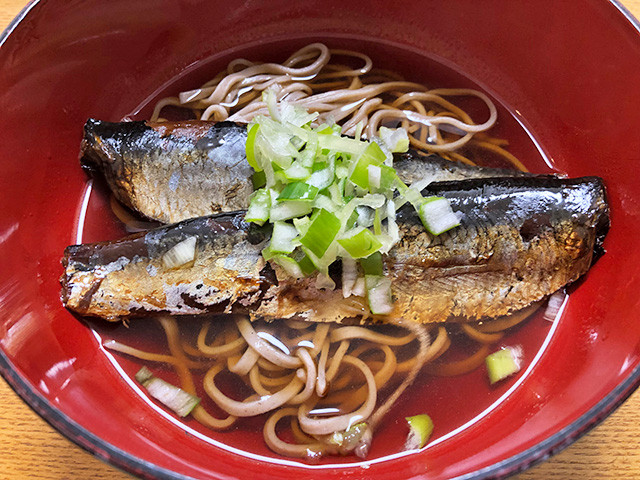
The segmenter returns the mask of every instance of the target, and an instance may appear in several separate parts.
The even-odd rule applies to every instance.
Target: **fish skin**
[[[104,176],[111,190],[120,202],[147,217],[165,223],[170,223],[219,212],[246,209],[249,196],[253,191],[251,176],[253,171],[246,160],[245,151],[246,129],[231,122],[212,123],[199,121],[171,122],[154,124],[140,121],[116,123],[105,122],[89,119],[85,125],[80,155],[81,163],[84,168],[99,170]]]
[[[245,147],[247,132],[247,126],[230,122],[214,122],[196,121],[155,123],[142,121],[113,123],[90,119],[85,124],[80,156],[82,166],[101,172],[118,200],[146,217],[166,223],[172,223],[195,217],[224,212],[246,209],[253,189],[251,178],[253,171],[246,160]],[[401,180],[409,184],[426,177],[432,177],[434,181],[460,180],[469,178],[528,175],[514,170],[474,167],[446,160],[436,155],[425,156],[413,150],[406,153],[394,155],[394,166]]]
[[[608,207],[602,180],[596,177],[561,179],[552,177],[478,179],[433,183],[422,193],[447,197],[454,211],[461,213],[461,225],[431,241],[412,208],[404,207],[397,213],[402,239],[385,257],[386,274],[392,279],[394,307],[391,317],[417,322],[472,321],[510,314],[540,300],[586,273],[602,243],[609,225]],[[184,314],[229,313],[249,314],[253,318],[299,318],[308,320],[341,322],[367,313],[361,301],[354,297],[343,299],[341,290],[317,290],[314,278],[293,280],[281,275],[262,259],[260,252],[269,236],[269,228],[244,223],[241,211],[194,219],[111,242],[71,246],[65,250],[62,298],[66,307],[78,314],[116,320],[128,317],[158,313]],[[196,257],[193,265],[168,270],[162,267],[162,255],[174,245],[190,236],[197,236]]]

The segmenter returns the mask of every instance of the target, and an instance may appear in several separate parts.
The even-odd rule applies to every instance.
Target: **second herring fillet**
[[[561,179],[550,177],[520,177],[432,183],[423,193],[447,197],[454,211],[461,214],[461,226],[430,241],[414,210],[408,206],[397,213],[402,239],[385,258],[385,273],[391,278],[394,298],[393,317],[417,322],[470,321],[501,316],[523,308],[577,279],[590,268],[594,255],[600,249],[609,224],[604,187],[600,178]],[[270,229],[244,223],[242,211],[197,218],[111,242],[69,246],[63,258],[62,297],[66,307],[79,314],[112,320],[156,313],[185,314],[226,313],[246,313],[255,318],[301,318],[316,321],[340,321],[366,313],[362,303],[353,298],[343,299],[341,291],[317,290],[313,277],[299,281],[278,275],[261,257],[261,249],[270,236]],[[162,256],[173,246],[189,237],[197,237],[195,259],[192,264],[169,269],[163,265]]]

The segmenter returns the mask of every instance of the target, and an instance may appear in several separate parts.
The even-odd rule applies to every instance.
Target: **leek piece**
[[[514,347],[505,347],[487,356],[485,361],[491,385],[519,371],[521,367],[521,362],[522,354],[521,349]]]
[[[382,244],[369,229],[361,227],[357,227],[344,235],[338,242],[347,252],[352,258],[357,259],[367,257],[379,250]]]
[[[393,153],[398,153],[407,152],[410,144],[407,132],[404,128],[392,129],[382,126],[379,130],[379,137],[387,148]]]
[[[309,276],[313,273],[317,271],[316,267],[310,258],[306,254],[298,260],[298,264],[302,272],[305,276]]]
[[[412,450],[422,448],[427,442],[433,431],[434,427],[432,419],[427,414],[421,414],[405,418],[410,429],[405,445],[405,450]]]
[[[319,209],[311,220],[311,222],[305,234],[300,240],[302,244],[309,249],[312,253],[318,257],[322,257],[335,238],[341,227],[341,221],[333,214],[324,209]]]
[[[305,235],[311,222],[310,218],[307,216],[303,216],[305,217],[293,218],[292,220],[293,224],[297,230],[300,235]]]
[[[314,171],[308,179],[307,183],[316,187],[320,190],[322,190],[332,185],[334,178],[334,173],[332,167],[326,167],[319,170]]]
[[[245,150],[246,152],[246,157],[249,164],[257,173],[263,170],[259,164],[256,159],[255,150],[255,143],[257,134],[260,127],[258,123],[254,123],[254,124],[250,126],[248,131]]]
[[[378,166],[382,165],[386,157],[380,148],[376,143],[370,143],[362,154],[355,163],[349,179],[356,185],[364,189],[369,189],[369,171],[368,167],[371,165]]]
[[[439,235],[455,227],[460,225],[460,221],[458,217],[453,211],[447,199],[440,197],[428,197],[421,205],[418,213],[421,220],[426,229],[433,235]]]
[[[258,190],[266,185],[266,177],[265,173],[262,169],[261,171],[256,171],[252,176],[252,183],[254,190]]]
[[[261,226],[270,218],[271,196],[268,190],[261,189],[263,190],[258,190],[252,195],[250,203],[245,216],[245,222],[255,223]]]
[[[269,247],[272,252],[277,253],[292,253],[296,246],[293,241],[298,236],[298,232],[295,226],[281,221],[276,221],[274,224]]]
[[[368,178],[368,183],[370,191],[376,191],[380,189],[381,177],[381,170],[380,166],[371,164],[367,166]]]
[[[378,251],[368,257],[360,259],[360,263],[364,271],[365,275],[370,275],[383,276],[383,267],[382,256]]]
[[[311,201],[315,199],[318,193],[318,188],[303,182],[294,182],[285,186],[278,198],[279,201],[286,200],[307,201]]]
[[[304,180],[308,179],[311,175],[311,171],[306,167],[297,162],[293,162],[291,166],[286,169],[283,173],[285,180],[289,181]]]
[[[375,235],[378,236],[382,234],[382,216],[379,209],[376,209],[375,211],[373,224],[374,230]]]
[[[153,375],[151,371],[145,366],[144,366],[136,373],[135,378],[139,383],[143,384],[147,381],[153,377]]]
[[[181,241],[168,250],[162,257],[162,261],[165,268],[170,269],[179,268],[190,264],[195,260],[196,252],[196,247],[197,237],[193,236]]]
[[[283,268],[288,275],[296,279],[303,278],[305,275],[297,261],[292,258],[285,255],[273,255],[270,259]]]
[[[385,315],[391,313],[393,307],[391,289],[391,278],[375,275],[365,275],[365,285],[367,292],[367,298],[370,310],[373,314],[380,315]]]
[[[307,215],[312,212],[312,206],[310,202],[306,201],[285,201],[283,202],[279,202],[271,208],[270,215],[270,220],[273,222],[286,220]]]
[[[174,385],[154,376],[146,367],[142,367],[140,371],[135,376],[136,380],[140,382],[146,389],[150,395],[172,410],[181,417],[187,416],[200,402],[199,398]]]

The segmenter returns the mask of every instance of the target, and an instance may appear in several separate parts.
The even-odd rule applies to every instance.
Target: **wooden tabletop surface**
[[[28,479],[59,480],[65,479],[84,480],[123,480],[133,478],[95,458],[62,436],[26,406],[0,377],[0,480]],[[513,478],[517,480],[573,480],[640,479],[640,390],[603,423],[573,445],[544,463]],[[27,2],[23,0],[0,0],[0,31],[4,28]],[[640,19],[640,0],[624,0],[620,1],[636,16]]]

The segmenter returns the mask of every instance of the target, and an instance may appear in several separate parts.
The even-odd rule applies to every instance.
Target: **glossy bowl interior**
[[[363,478],[491,478],[516,472],[564,447],[607,415],[634,390],[640,380],[640,325],[636,320],[640,252],[633,247],[640,232],[640,177],[636,172],[640,162],[640,35],[637,28],[615,4],[602,0],[517,2],[501,1],[342,2],[331,0],[292,3],[285,0],[244,2],[100,1],[67,2],[50,0],[31,4],[0,40],[0,198],[0,372],[30,405],[67,436],[102,458],[141,476],[167,478]],[[499,132],[511,139],[511,148],[533,171],[556,169],[572,176],[597,175],[604,178],[610,198],[612,228],[605,242],[607,253],[571,291],[571,298],[559,322],[525,330],[519,341],[536,345],[528,369],[515,381],[491,391],[489,401],[472,397],[482,390],[470,384],[446,393],[455,401],[441,411],[442,418],[455,418],[455,411],[463,409],[469,422],[450,421],[454,434],[439,433],[424,451],[395,457],[382,446],[372,462],[311,465],[242,454],[242,438],[233,440],[241,450],[190,433],[157,412],[123,379],[123,371],[101,347],[95,333],[61,306],[59,295],[60,258],[65,247],[78,239],[93,241],[115,238],[118,229],[105,223],[105,197],[90,192],[77,160],[82,124],[90,117],[116,121],[127,115],[145,117],[152,99],[183,86],[199,84],[236,55],[282,60],[297,47],[318,39],[336,47],[364,49],[385,67],[399,70],[410,79],[443,86],[474,85],[488,93],[500,106]],[[403,404],[408,410],[430,398],[428,386],[421,386]],[[389,425],[390,444],[404,434],[398,426]],[[476,400],[492,408],[473,410]]]

